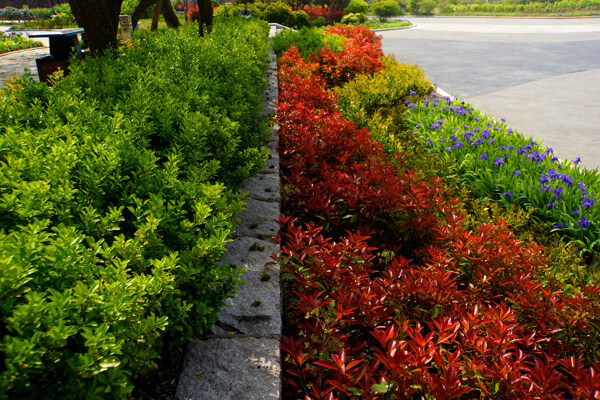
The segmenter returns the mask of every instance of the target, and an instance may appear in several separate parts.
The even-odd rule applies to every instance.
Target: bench
[[[69,29],[38,31],[32,32],[28,34],[29,38],[35,38],[48,37],[49,41],[50,55],[48,56],[36,59],[39,81],[48,83],[48,78],[59,69],[63,69],[65,76],[68,72],[68,61],[72,56],[81,57],[82,53],[79,41],[79,35],[84,33],[84,29],[78,28]]]

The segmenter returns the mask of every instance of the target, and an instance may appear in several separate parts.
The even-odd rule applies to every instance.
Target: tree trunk
[[[79,26],[85,30],[85,37],[89,48],[93,56],[102,55],[107,48],[117,46],[117,41],[116,37],[118,28],[118,20],[123,0],[97,0],[93,1],[87,0],[69,0],[71,9]]]
[[[212,4],[211,0],[197,0],[198,5],[199,9],[199,35],[202,36],[211,32],[213,20],[213,11]]]
[[[159,18],[160,17],[163,0],[158,0],[153,11],[153,16],[151,26],[151,31],[157,30],[158,26]]]
[[[116,39],[119,28],[119,17],[123,0],[103,0],[106,2],[113,29],[114,34]]]
[[[162,3],[162,13],[166,23],[168,27],[174,28],[178,28],[180,24],[179,20],[174,10],[170,1],[164,0]],[[132,23],[134,27],[136,27],[143,12],[146,9],[152,5],[157,3],[157,0],[140,0],[136,7],[132,16]]]
[[[134,28],[134,30],[137,25],[141,16],[145,9],[146,9],[157,2],[157,0],[140,0],[135,9],[132,16],[132,24]]]
[[[180,22],[178,17],[173,8],[171,1],[163,0],[162,7],[162,11],[163,17],[168,27],[174,28],[178,28],[180,26]]]

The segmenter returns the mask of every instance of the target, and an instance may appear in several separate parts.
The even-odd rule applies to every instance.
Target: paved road
[[[569,159],[580,156],[587,168],[600,167],[600,18],[553,19],[547,18],[473,18],[455,17],[419,18],[407,18],[417,26],[411,29],[379,32],[383,37],[383,51],[393,53],[400,62],[420,64],[430,79],[442,89],[469,102],[498,119],[506,118],[508,124],[526,135],[542,139],[544,144],[554,148],[559,157]]]

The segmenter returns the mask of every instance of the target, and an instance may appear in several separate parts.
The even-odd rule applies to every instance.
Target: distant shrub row
[[[341,21],[345,11],[343,11],[317,6],[305,6],[297,10],[293,10],[286,4],[282,2],[278,2],[267,4],[260,2],[255,2],[247,5],[252,14],[252,17],[262,19],[268,22],[281,24],[288,27],[298,28],[316,26],[316,27],[330,25]],[[237,16],[244,5],[223,5],[215,9],[215,16],[228,17],[233,17]]]
[[[529,14],[536,14],[577,12],[600,13],[600,0],[563,0],[554,2],[532,2],[525,4],[503,3],[493,4],[489,3],[475,4],[451,4],[447,5],[441,10],[440,14],[453,14],[457,15],[477,13],[484,14],[508,14],[512,13]]]
[[[65,3],[66,4],[57,5],[52,8],[31,8],[25,7],[23,8],[7,7],[0,9],[0,20],[13,21],[27,21],[39,19],[51,19],[54,15],[63,14],[68,14],[72,16],[69,4]]]
[[[72,66],[70,75],[51,88],[28,77],[14,82],[5,90],[0,111],[0,360],[0,399],[75,398],[95,399],[128,398],[134,378],[154,368],[162,353],[180,346],[212,325],[225,298],[231,295],[240,275],[235,266],[216,267],[234,228],[234,214],[243,207],[243,197],[236,187],[263,165],[268,152],[255,146],[265,135],[266,122],[258,117],[266,84],[263,76],[268,64],[268,26],[257,20],[241,20],[215,24],[212,36],[200,40],[193,26],[162,33],[142,33],[129,45],[104,58],[90,59]]]

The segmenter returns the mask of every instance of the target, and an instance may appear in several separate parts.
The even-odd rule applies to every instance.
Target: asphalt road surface
[[[560,158],[573,159],[580,156],[586,168],[600,168],[600,18],[537,18],[411,17],[407,19],[417,26],[409,29],[377,32],[383,37],[383,52],[393,53],[399,62],[418,64],[438,87],[450,94],[468,102],[497,119],[505,118],[510,126],[525,135],[540,139],[545,146],[552,147]]]

